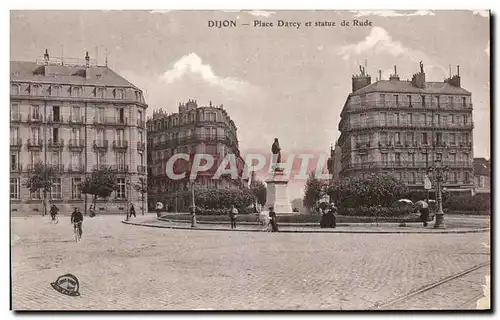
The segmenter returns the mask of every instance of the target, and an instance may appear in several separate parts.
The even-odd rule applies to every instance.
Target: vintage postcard
[[[121,310],[189,311],[198,310],[332,310],[490,310],[491,237],[490,10],[297,10],[144,10],[60,11],[14,10],[10,12],[10,143],[11,309],[17,311],[50,310],[80,311]]]

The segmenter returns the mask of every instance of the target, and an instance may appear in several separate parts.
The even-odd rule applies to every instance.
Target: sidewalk
[[[283,233],[337,233],[372,234],[400,234],[404,233],[411,234],[419,233],[434,234],[464,233],[487,232],[491,229],[487,227],[467,227],[440,229],[434,229],[432,223],[425,228],[419,223],[407,223],[405,227],[401,227],[396,223],[379,223],[378,225],[374,223],[360,223],[358,224],[340,224],[335,228],[321,228],[312,226],[297,224],[279,224],[279,230]],[[237,229],[231,229],[229,223],[222,222],[218,223],[214,223],[198,222],[196,227],[192,228],[190,222],[182,222],[178,220],[161,220],[157,218],[147,217],[139,217],[121,222],[126,224],[139,226],[161,228],[172,229],[195,230],[226,231],[261,232],[265,232],[265,227],[256,224],[246,223],[241,223],[237,225]]]

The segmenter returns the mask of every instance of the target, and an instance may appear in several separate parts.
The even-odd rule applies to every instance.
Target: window
[[[450,175],[451,181],[449,182],[453,183],[457,183],[457,172],[451,172]]]
[[[467,106],[466,101],[466,97],[462,97],[462,105],[465,109]]]
[[[50,95],[54,97],[58,97],[61,96],[61,87],[59,86],[51,86],[50,89]]]
[[[51,164],[55,166],[59,166],[62,162],[62,153],[58,151],[56,151],[51,153]]]
[[[81,156],[82,156],[80,152],[72,152],[71,155],[71,165],[74,170],[78,170],[81,166],[82,161]]]
[[[103,152],[98,152],[96,153],[97,163],[99,167],[106,166],[106,154]]]
[[[400,114],[398,113],[393,114],[395,115],[395,120],[397,125],[401,124],[400,123]]]
[[[397,144],[401,144],[401,133],[399,132],[395,132],[395,143]]]
[[[11,121],[14,120],[18,120],[20,115],[20,109],[19,104],[15,103],[12,103],[11,106],[11,113],[10,118],[11,116]]]
[[[453,98],[454,97],[450,96],[448,98],[448,103],[449,107],[452,107],[453,105]]]
[[[381,114],[381,117],[382,125],[386,125],[387,123],[387,113],[385,112],[381,112],[380,116]]]
[[[104,88],[96,88],[94,92],[95,92],[95,97],[98,98],[105,98],[106,89]]]
[[[71,134],[71,138],[73,141],[75,145],[79,145],[80,135],[80,129],[78,128],[72,128]]]
[[[10,134],[11,144],[15,144],[19,138],[19,128],[17,127],[11,127],[10,130]]]
[[[31,108],[31,113],[30,113],[32,121],[33,120],[40,120],[40,109],[38,105],[32,105]]]
[[[470,174],[467,170],[465,173],[464,183],[465,181],[465,183],[469,183],[471,182],[470,179]]]
[[[406,140],[408,143],[412,143],[414,140],[414,133],[412,132],[407,132],[406,136]]]
[[[455,115],[452,114],[450,115],[451,121],[452,122],[450,123],[455,124]]]
[[[11,95],[20,95],[20,87],[21,86],[15,84],[11,85]]]
[[[456,134],[454,133],[449,133],[449,137],[450,143],[451,145],[455,145],[456,143]]]
[[[142,143],[144,142],[144,135],[142,130],[138,131],[138,140],[141,144]],[[165,135],[160,136],[164,139],[161,139],[164,141],[165,139]]]
[[[20,178],[10,178],[10,199],[16,200],[20,198]]]
[[[81,93],[81,88],[77,87],[74,87],[71,89],[71,93],[72,97],[80,97]]]
[[[96,110],[96,118],[97,122],[101,123],[104,122],[105,118],[104,107],[98,107]]]
[[[413,124],[413,115],[412,113],[408,113],[408,124],[411,124],[409,125]]]
[[[422,144],[424,144],[424,145],[428,144],[428,138],[427,133],[423,132],[425,133],[422,133]]]
[[[118,170],[124,170],[125,168],[125,153],[123,152],[117,152],[116,155],[116,162]]]
[[[51,199],[60,199],[62,198],[61,179],[62,178],[53,178],[53,183],[51,187],[50,192]]]
[[[81,110],[80,106],[72,106],[72,120],[79,123],[81,115]]]
[[[443,122],[444,125],[448,125],[449,124],[448,121],[448,116],[445,115],[444,114],[442,118]]]
[[[388,155],[387,153],[383,153],[381,154],[382,158],[382,161],[383,165],[387,165],[388,163]]]
[[[141,92],[137,91],[135,91],[135,96],[137,101],[142,102],[142,97]]]
[[[415,172],[411,172],[409,173],[408,182],[411,184],[415,184],[416,182],[416,176]]]
[[[414,153],[409,153],[408,156],[408,161],[410,165],[414,166],[415,164],[415,157]]]
[[[463,116],[464,121],[462,122],[464,122],[464,126],[466,126],[468,122],[468,116],[466,115]]]
[[[211,128],[211,135],[214,137],[218,136],[217,135],[217,128]]]
[[[11,152],[10,155],[10,170],[17,170],[19,167],[19,152]]]
[[[441,119],[440,114],[436,114],[436,123],[437,125],[441,125]]]
[[[401,165],[401,153],[395,153],[395,162],[397,165]]]
[[[393,96],[395,97],[395,100],[396,106],[399,106],[399,96],[397,95]]]
[[[31,139],[34,141],[32,142],[38,144],[38,142],[40,138],[40,128],[38,127],[32,127],[31,130]]]
[[[40,162],[41,158],[40,153],[40,151],[31,151],[30,158],[32,166],[33,165],[39,162]]]
[[[421,95],[421,102],[423,107],[427,106],[426,105],[426,101],[425,97],[426,99],[425,95]]]
[[[123,95],[123,90],[121,89],[115,89],[114,93],[115,95],[115,99],[120,99],[120,100],[124,98]]]
[[[436,99],[437,107],[440,108],[440,96],[436,96]]]
[[[137,112],[138,117],[138,121],[139,123],[137,124],[142,125],[143,119],[143,114],[142,110],[138,110],[138,114]]]
[[[35,200],[40,200],[41,198],[41,190],[39,189],[33,192],[30,191],[30,199]]]
[[[40,86],[36,85],[31,85],[30,90],[31,95],[34,96],[39,96],[40,94]]]
[[[80,199],[82,198],[81,191],[81,182],[82,184],[81,178],[73,178],[72,181],[72,199]]]
[[[408,96],[409,107],[412,107],[412,97],[413,96],[409,95]]]
[[[212,155],[217,155],[217,146],[215,145],[207,145],[205,146],[206,150],[206,153]]]
[[[449,158],[451,163],[455,163],[457,162],[457,158],[456,154],[449,154]]]
[[[123,178],[118,178],[117,181],[118,189],[116,195],[117,199],[125,199],[126,197],[126,188],[125,179]]]
[[[104,129],[96,129],[96,140],[101,142],[105,140],[105,138]]]

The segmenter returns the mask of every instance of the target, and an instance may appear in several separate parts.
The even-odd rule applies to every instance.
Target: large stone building
[[[207,106],[198,106],[196,100],[190,100],[186,103],[179,104],[178,113],[167,113],[162,110],[155,111],[152,117],[147,120],[148,140],[148,171],[150,187],[148,202],[151,209],[158,200],[164,203],[173,211],[186,210],[190,203],[189,197],[182,196],[189,190],[190,182],[188,176],[184,179],[178,180],[169,179],[166,172],[168,160],[174,155],[181,153],[189,154],[191,158],[195,154],[209,154],[215,158],[215,163],[212,169],[198,173],[195,181],[196,187],[227,188],[241,188],[245,182],[241,179],[244,166],[244,162],[240,154],[237,135],[237,128],[222,105],[216,106],[211,103]],[[235,155],[238,169],[238,179],[233,179],[228,175],[224,175],[219,179],[212,179],[224,157],[230,153]],[[177,159],[173,167],[175,173],[189,172],[190,164]]]
[[[119,190],[106,200],[98,200],[96,210],[110,212],[126,212],[128,200],[133,202],[138,211],[142,207],[141,198],[132,188],[128,188],[129,183],[138,183],[141,177],[146,183],[146,145],[145,112],[147,107],[141,90],[106,66],[97,66],[86,53],[85,60],[52,58],[46,50],[43,60],[31,62],[19,61],[11,61],[10,66],[10,124],[10,189],[11,207],[13,212],[20,211],[25,212],[42,211],[42,202],[40,192],[31,193],[24,185],[35,163],[40,161],[53,167],[60,173],[60,177],[56,179],[49,195],[50,201],[56,203],[63,212],[70,212],[74,206],[86,211],[92,198],[81,194],[80,185],[84,179],[99,167],[109,166],[117,170]]]
[[[361,73],[352,77],[352,91],[347,98],[341,114],[341,120],[338,128],[341,133],[338,143],[342,152],[340,177],[372,174],[389,173],[405,183],[411,188],[423,189],[423,180],[427,168],[433,165],[435,160],[439,158],[443,161],[443,165],[450,168],[448,178],[444,185],[449,190],[470,192],[473,186],[473,131],[471,93],[461,87],[459,69],[457,66],[457,74],[441,82],[432,82],[426,81],[423,64],[420,64],[420,72],[414,74],[411,81],[401,81],[394,66],[394,72],[388,80],[381,80],[371,83],[371,77],[361,68]]]

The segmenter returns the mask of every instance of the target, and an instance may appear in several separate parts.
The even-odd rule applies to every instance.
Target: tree
[[[82,194],[88,194],[93,195],[93,199],[92,203],[94,208],[96,207],[96,203],[97,197],[106,198],[110,196],[112,192],[118,190],[118,187],[116,179],[116,172],[109,168],[105,168],[94,171],[90,177],[87,177],[81,186],[81,190]]]
[[[129,183],[129,184],[135,191],[141,195],[141,201],[142,215],[144,215],[144,205],[145,195],[148,191],[148,186],[147,184],[142,177],[140,177],[138,182],[136,183]]]
[[[306,183],[303,201],[304,206],[309,209],[313,208],[321,198],[323,196],[326,194],[328,184],[327,181],[321,180],[316,178],[316,177],[313,171],[309,177]]]
[[[262,181],[258,180],[252,180],[251,184],[250,185],[250,189],[252,192],[256,200],[256,202],[262,206],[264,206],[266,202],[267,198],[267,191],[266,187]]]
[[[404,183],[387,174],[385,175],[371,175],[367,177],[360,177],[356,176],[342,180],[333,185],[329,186],[328,193],[332,199],[346,207],[369,206],[376,206],[380,205],[384,207],[389,207],[395,201],[403,197],[408,193],[408,188]]]
[[[43,194],[43,215],[47,214],[47,193],[50,192],[52,186],[54,182],[54,179],[59,177],[59,173],[58,173],[53,166],[44,164],[43,162],[37,162],[34,166],[25,185],[32,193],[42,190]]]

